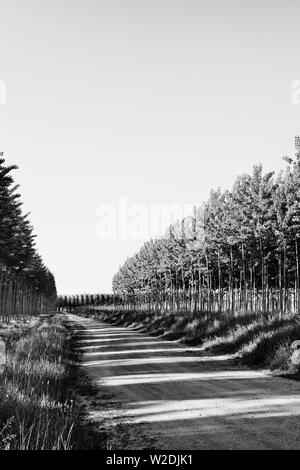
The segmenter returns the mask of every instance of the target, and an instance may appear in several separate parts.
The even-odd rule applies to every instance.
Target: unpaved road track
[[[82,354],[82,366],[106,398],[105,406],[98,406],[95,399],[89,407],[92,419],[103,425],[103,415],[107,432],[119,429],[115,436],[129,431],[130,436],[126,444],[116,436],[112,444],[113,449],[124,447],[135,449],[151,447],[158,449],[300,449],[300,383],[235,366],[224,356],[213,356],[195,348],[191,348],[140,333],[133,329],[114,326],[98,321],[86,319],[72,315],[67,316],[76,334],[76,346]]]

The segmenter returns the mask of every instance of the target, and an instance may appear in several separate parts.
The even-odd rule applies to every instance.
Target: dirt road
[[[100,399],[93,398],[89,407],[91,416],[113,436],[110,444],[112,449],[125,448],[135,449],[146,448],[165,449],[300,449],[300,383],[244,368],[234,366],[226,356],[213,356],[195,348],[191,348],[140,333],[133,329],[112,326],[101,322],[68,315],[76,333],[76,346],[82,354],[82,366],[96,385],[100,385]]]

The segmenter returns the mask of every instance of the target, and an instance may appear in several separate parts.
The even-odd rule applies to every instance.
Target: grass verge
[[[76,448],[80,431],[79,411],[73,399],[69,399],[66,386],[70,368],[69,332],[63,324],[62,317],[58,315],[49,320],[37,320],[28,324],[17,324],[12,328],[1,329],[2,336],[6,336],[7,350],[7,363],[0,376],[0,450],[67,450]]]
[[[235,317],[231,315],[212,313],[157,313],[148,311],[128,311],[96,310],[82,307],[74,312],[89,317],[97,318],[113,324],[134,327],[153,335],[162,335],[165,339],[178,340],[190,345],[199,346],[214,353],[233,354],[238,362],[251,366],[267,367],[273,370],[288,371],[295,373],[300,372],[291,366],[291,343],[295,340],[300,339],[300,320],[299,315],[271,314],[254,313]]]

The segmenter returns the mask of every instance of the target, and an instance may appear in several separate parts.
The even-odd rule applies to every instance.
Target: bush
[[[300,338],[300,326],[298,321],[293,324],[288,325],[272,331],[262,332],[257,335],[245,346],[240,349],[238,353],[242,363],[250,365],[268,365],[275,352],[279,345],[283,342],[293,341]]]
[[[270,369],[273,370],[287,371],[291,369],[291,365],[290,361],[291,357],[291,343],[292,343],[290,339],[289,339],[280,343],[275,350],[272,357],[271,356],[270,365]]]

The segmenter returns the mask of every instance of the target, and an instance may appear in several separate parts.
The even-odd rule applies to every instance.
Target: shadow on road
[[[134,433],[146,435],[155,441],[158,449],[300,449],[300,383],[288,381],[259,372],[240,367],[228,356],[215,356],[196,348],[189,347],[143,334],[131,329],[108,325],[93,320],[83,319],[70,315],[70,321],[74,324],[74,346],[80,355],[83,369],[87,370],[92,380],[111,396],[111,403],[119,403],[109,407],[106,418],[110,428],[127,425],[133,426]],[[93,415],[96,420],[98,412],[103,418],[103,410],[93,409]],[[139,448],[141,444],[133,439],[132,444]]]

